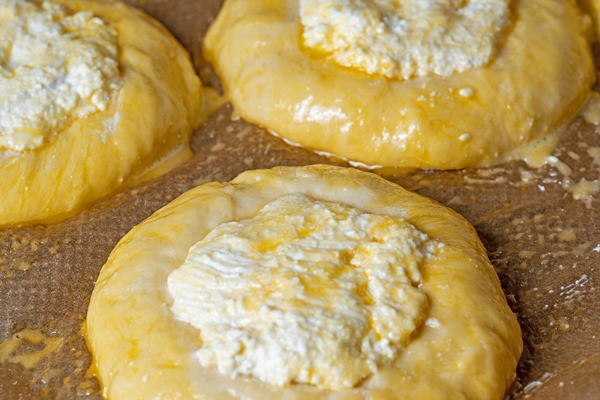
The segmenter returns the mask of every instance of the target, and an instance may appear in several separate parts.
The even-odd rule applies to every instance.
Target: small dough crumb
[[[462,88],[459,90],[459,94],[463,97],[467,98],[471,97],[474,93],[474,90],[471,88]]]

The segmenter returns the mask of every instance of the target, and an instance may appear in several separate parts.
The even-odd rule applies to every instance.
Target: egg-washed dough
[[[513,380],[522,345],[519,325],[506,303],[499,281],[472,226],[453,211],[372,174],[352,169],[328,166],[287,167],[245,172],[228,184],[210,183],[189,191],[159,211],[128,233],[115,248],[101,272],[91,298],[86,325],[88,343],[93,354],[96,373],[103,387],[103,395],[111,400],[137,398],[272,399],[501,399]],[[427,295],[425,311],[417,327],[391,367],[382,366],[352,389],[327,390],[308,384],[293,384],[282,387],[241,374],[234,378],[213,368],[203,368],[194,354],[202,347],[200,332],[189,324],[178,320],[172,310],[173,300],[167,285],[170,274],[185,264],[189,250],[220,224],[251,219],[269,203],[289,195],[303,195],[315,201],[338,204],[371,214],[399,218],[426,236],[427,240],[444,244],[418,262],[419,284],[412,287]]]
[[[207,115],[207,90],[202,88],[187,53],[163,26],[140,11],[119,2],[107,0],[54,0],[54,12],[31,18],[26,25],[30,32],[12,44],[0,57],[7,60],[1,71],[5,79],[22,79],[23,92],[20,96],[17,89],[12,93],[23,98],[22,102],[0,97],[0,101],[11,101],[15,104],[2,108],[4,129],[0,157],[1,183],[0,226],[54,220],[73,214],[92,202],[173,168],[191,157],[189,141],[192,132]],[[37,33],[39,18],[60,18],[56,7],[63,7],[65,15],[75,15],[74,20],[64,25],[64,34],[78,35],[90,43],[109,43],[97,53],[61,50],[68,57],[65,61],[45,68],[72,68],[71,75],[55,82],[35,71],[35,36],[43,38],[46,33]],[[29,86],[34,78],[53,87],[54,92],[49,94]],[[84,82],[98,84],[94,77],[106,77],[104,86],[79,87]],[[7,1],[1,18],[12,18],[13,6]],[[42,116],[27,116],[28,109],[9,109],[23,104],[34,112],[43,111]],[[77,89],[80,99],[74,106],[74,94],[64,87],[69,84]],[[85,24],[106,26],[99,30],[80,30]],[[38,53],[51,57],[55,56],[42,46]],[[65,117],[55,112],[59,105],[68,112]],[[117,58],[101,65],[103,51],[108,58]],[[25,56],[21,46],[31,46]],[[40,8],[49,7],[47,3],[36,3]],[[57,105],[45,104],[54,97]],[[9,34],[1,40],[12,41]],[[56,44],[55,39],[42,39]]]
[[[594,40],[596,41],[600,40],[600,0],[577,0],[578,6],[587,14],[592,18],[594,27]]]
[[[573,0],[533,0],[509,2],[508,23],[498,25],[499,32],[487,63],[445,76],[446,68],[423,69],[429,75],[406,80],[363,72],[355,64],[347,68],[340,66],[326,48],[319,52],[304,47],[298,0],[227,0],[208,33],[204,42],[205,54],[221,76],[226,92],[238,116],[267,128],[287,140],[311,149],[375,167],[424,168],[450,169],[491,165],[513,159],[523,159],[537,165],[550,153],[560,136],[561,128],[573,118],[586,101],[595,76],[589,44],[590,19],[582,14]],[[442,51],[444,41],[432,42]],[[433,2],[418,2],[421,6]]]

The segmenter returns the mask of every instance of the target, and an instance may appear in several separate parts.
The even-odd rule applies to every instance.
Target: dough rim
[[[53,140],[36,149],[19,152],[0,150],[0,165],[5,175],[1,188],[6,196],[0,207],[0,226],[56,222],[72,216],[86,207],[126,188],[155,177],[187,161],[192,155],[189,144],[192,133],[208,115],[212,92],[201,85],[188,53],[160,23],[133,7],[115,0],[53,0],[57,4],[66,5],[72,12],[89,11],[101,18],[117,31],[118,61],[123,85],[113,94],[106,110],[93,113],[82,119],[75,118],[64,130],[55,133]],[[108,121],[113,121],[115,129],[109,127]]]
[[[339,66],[305,50],[301,45],[301,32],[294,9],[297,0],[228,0],[206,35],[203,52],[221,77],[225,91],[239,116],[263,127],[292,142],[312,150],[375,168],[411,168],[452,169],[489,166],[512,160],[525,159],[533,165],[552,152],[564,129],[587,100],[595,73],[588,41],[590,27],[572,1],[520,0],[511,2],[511,26],[507,27],[497,55],[488,65],[445,77],[433,76],[402,81],[390,80]],[[540,31],[535,28],[549,14],[558,15],[571,32],[556,28]],[[310,117],[297,111],[306,105],[315,106],[322,112]],[[547,49],[548,59],[539,59],[537,47],[545,43],[557,43]],[[470,99],[459,95],[460,88],[471,88],[476,91]],[[431,93],[435,93],[435,106],[430,108]],[[270,29],[258,28],[259,24],[268,25]],[[460,140],[466,133],[469,140]],[[523,85],[534,85],[529,90]],[[520,20],[527,16],[527,23]]]
[[[429,318],[437,318],[443,326],[454,327],[454,319],[463,319],[471,324],[462,333],[469,332],[486,348],[466,348],[460,354],[460,361],[467,366],[466,371],[455,371],[451,365],[443,368],[443,372],[432,373],[428,364],[424,366],[411,359],[412,355],[423,351],[424,345],[416,346],[419,340],[456,340],[437,334],[443,330],[423,326],[396,363],[398,370],[382,369],[367,382],[373,399],[391,399],[403,393],[411,394],[412,398],[460,398],[501,399],[514,378],[516,365],[522,350],[519,324],[508,307],[497,277],[473,228],[458,214],[430,200],[409,192],[373,174],[345,168],[319,165],[304,167],[287,167],[245,172],[228,184],[210,183],[191,190],[160,210],[129,232],[114,249],[101,272],[91,299],[86,323],[88,344],[93,353],[97,376],[104,385],[104,396],[113,399],[130,399],[133,392],[140,398],[179,396],[183,398],[238,398],[234,393],[242,393],[248,398],[263,399],[265,394],[278,399],[283,393],[281,389],[246,378],[231,379],[202,368],[190,356],[200,346],[198,333],[187,324],[174,320],[168,309],[172,301],[166,287],[167,275],[182,264],[190,246],[206,235],[215,226],[225,220],[241,219],[254,214],[269,201],[282,195],[301,192],[322,201],[338,201],[352,206],[355,198],[368,199],[363,211],[389,214],[404,218],[418,229],[451,247],[440,267],[440,260],[428,262],[422,269],[424,280],[423,287],[430,300]],[[463,298],[451,297],[454,303],[473,302],[473,315],[456,316],[443,310],[448,306],[430,296],[435,285],[452,284],[446,277],[439,281],[437,274],[458,277],[458,287],[467,276],[478,284]],[[312,398],[362,399],[367,394],[361,389],[333,393],[304,386],[294,386],[294,392],[284,389],[288,399]],[[216,379],[228,389],[215,394],[201,382],[212,384]],[[399,382],[403,387],[385,388],[385,382]],[[149,362],[158,368],[148,373]]]

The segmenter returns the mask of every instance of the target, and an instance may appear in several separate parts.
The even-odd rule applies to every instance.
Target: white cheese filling
[[[177,318],[198,328],[203,344],[195,354],[202,365],[232,376],[246,374],[281,387],[291,383],[309,383],[322,388],[337,390],[351,388],[383,365],[388,365],[395,359],[419,324],[425,320],[427,297],[418,286],[421,279],[418,266],[440,246],[402,218],[370,214],[340,204],[315,201],[303,195],[283,196],[268,204],[252,219],[222,224],[191,248],[184,264],[168,276],[168,288],[174,300],[172,310]]]
[[[500,32],[509,22],[509,0],[300,0],[300,17],[303,28],[303,39],[306,47],[329,54],[331,59],[343,66],[357,69],[372,74],[378,74],[391,78],[407,79],[435,74],[445,76],[486,64],[493,56]]]
[[[18,151],[37,148],[50,140],[76,118],[83,118],[99,110],[105,110],[108,106],[112,93],[122,85],[118,67],[116,31],[100,19],[87,12],[70,13],[65,7],[46,1],[40,3],[27,0],[0,0],[0,148]]]

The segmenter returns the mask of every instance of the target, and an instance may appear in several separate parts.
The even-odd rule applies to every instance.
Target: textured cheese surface
[[[417,286],[421,279],[418,267],[425,257],[430,257],[435,246],[424,234],[402,219],[365,213],[336,203],[319,202],[302,195],[293,195],[280,198],[268,204],[252,219],[220,225],[201,241],[192,247],[185,263],[169,276],[169,289],[174,298],[172,309],[179,319],[190,323],[200,330],[203,346],[195,353],[202,366],[211,367],[234,377],[240,374],[251,375],[281,387],[293,382],[314,384],[318,387],[337,390],[352,387],[383,365],[390,365],[424,317],[428,298]]]
[[[83,118],[96,111],[106,109],[112,93],[121,86],[117,57],[116,32],[101,19],[88,12],[71,13],[64,6],[46,1],[41,3],[25,0],[0,0],[0,147],[17,151],[39,147],[75,118]]]
[[[306,46],[312,49],[328,53],[333,60],[342,66],[356,68],[371,74],[380,74],[390,78],[406,79],[433,74],[446,76],[486,64],[494,53],[500,31],[508,24],[508,0],[470,0],[466,1],[446,0],[300,0],[300,16],[303,27],[303,39]]]

